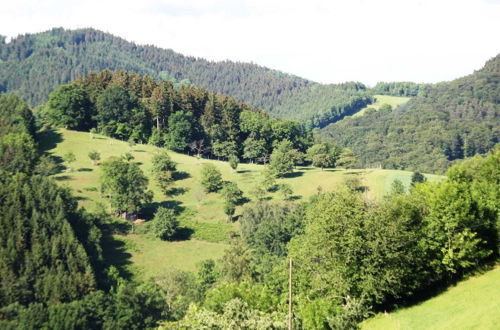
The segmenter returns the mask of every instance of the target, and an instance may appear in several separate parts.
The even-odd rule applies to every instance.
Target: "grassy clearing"
[[[76,155],[76,161],[71,164],[72,171],[60,173],[54,176],[56,180],[71,187],[80,201],[81,205],[91,210],[96,209],[96,203],[108,204],[99,194],[99,184],[100,166],[92,164],[88,156],[89,151],[96,150],[101,154],[101,161],[113,156],[119,156],[129,152],[135,157],[134,161],[138,162],[145,173],[149,176],[151,168],[151,156],[160,149],[149,145],[137,145],[132,148],[125,142],[112,139],[98,135],[92,140],[89,133],[64,130],[60,130],[56,133],[47,134],[42,137],[42,143],[47,151],[54,156],[61,158],[70,151]],[[240,164],[236,172],[232,170],[227,162],[205,159],[199,159],[182,154],[170,152],[171,157],[177,164],[178,169],[181,173],[180,178],[174,185],[175,189],[174,194],[167,196],[162,195],[150,177],[150,188],[154,193],[154,202],[177,207],[181,210],[190,210],[186,216],[193,220],[218,224],[227,224],[222,208],[223,202],[217,193],[203,193],[199,181],[201,165],[209,162],[214,164],[222,173],[224,180],[236,182],[247,198],[251,198],[251,190],[260,182],[264,166],[252,164]],[[387,193],[393,180],[397,178],[409,185],[412,173],[408,171],[374,169],[358,170],[320,169],[312,167],[298,167],[291,177],[277,180],[277,183],[285,182],[291,185],[297,200],[305,199],[309,196],[316,193],[319,186],[324,191],[331,191],[340,185],[349,177],[358,177],[368,189],[367,194],[369,198],[381,198]],[[268,194],[272,200],[281,200],[280,192]],[[429,179],[433,180],[440,177],[433,175],[426,175]]]
[[[500,324],[500,274],[500,266],[483,274],[464,281],[437,296],[418,305],[388,314],[380,314],[362,324],[362,329],[462,329],[498,329]]]
[[[199,183],[201,164],[208,162],[213,163],[222,173],[224,180],[236,182],[247,198],[251,199],[250,191],[260,182],[264,166],[252,164],[240,164],[236,172],[232,170],[227,162],[197,158],[178,153],[170,152],[172,159],[176,162],[180,175],[174,186],[176,192],[168,196],[162,195],[151,178],[149,187],[154,193],[154,200],[149,209],[162,205],[179,210],[181,224],[187,231],[184,241],[172,242],[164,242],[144,234],[121,236],[115,236],[122,244],[124,263],[134,276],[159,276],[164,270],[175,268],[187,270],[193,270],[200,261],[222,256],[229,231],[238,231],[239,223],[227,223],[227,218],[223,211],[223,202],[218,193],[204,194]],[[92,164],[88,156],[89,151],[97,150],[101,155],[101,161],[113,156],[120,156],[127,152],[131,153],[144,171],[146,175],[150,175],[152,155],[160,149],[149,145],[138,145],[131,147],[125,142],[98,135],[92,139],[89,133],[64,130],[53,132],[47,132],[43,134],[41,141],[43,149],[62,161],[63,156],[70,151],[76,155],[76,161],[71,164],[72,170],[59,173],[54,176],[59,183],[71,187],[82,206],[93,211],[101,204],[108,208],[108,203],[99,195],[99,184],[100,166]],[[349,177],[358,177],[366,188],[366,197],[373,199],[381,198],[389,192],[392,181],[397,178],[409,185],[412,172],[391,170],[372,169],[364,170],[323,170],[312,167],[299,167],[290,178],[278,179],[277,183],[287,182],[293,188],[295,200],[305,200],[318,191],[318,186],[324,192],[336,189]],[[273,200],[282,200],[278,191],[267,196]],[[237,207],[236,216],[241,214],[242,207]],[[431,175],[427,177],[432,180],[440,177]]]
[[[411,98],[407,97],[402,97],[383,95],[375,95],[375,97],[376,101],[372,104],[368,105],[353,115],[352,117],[356,117],[363,116],[367,109],[372,108],[376,110],[378,110],[383,104],[387,104],[391,105],[394,110],[396,107],[405,103]]]
[[[174,270],[195,271],[198,265],[202,260],[211,259],[215,260],[221,258],[228,245],[219,243],[213,243],[196,240],[179,241],[169,242],[161,241],[147,234],[130,234],[128,235],[116,235],[115,239],[122,243],[127,253],[130,254],[125,269],[133,274],[134,278],[141,279],[154,278],[168,273]]]

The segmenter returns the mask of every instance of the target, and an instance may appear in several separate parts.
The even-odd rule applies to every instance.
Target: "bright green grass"
[[[142,248],[128,248],[130,244],[125,244],[132,263],[129,267],[135,275],[145,274],[159,276],[165,269],[174,268],[192,270],[200,261],[222,255],[229,232],[238,230],[239,222],[228,224],[223,209],[223,202],[218,193],[203,194],[199,183],[201,164],[208,162],[212,163],[220,169],[224,180],[236,182],[247,198],[251,198],[250,192],[260,180],[264,166],[252,164],[240,164],[236,172],[231,169],[227,162],[195,158],[182,154],[170,152],[171,157],[177,164],[178,170],[187,174],[183,179],[176,181],[175,187],[186,191],[175,196],[164,197],[157,188],[154,182],[150,177],[150,187],[154,193],[154,203],[176,203],[185,210],[180,214],[181,225],[193,230],[190,240],[179,242],[163,242],[143,234],[124,236],[118,238],[126,243],[130,241]],[[50,153],[60,157],[71,151],[76,155],[76,161],[71,164],[72,171],[54,175],[59,184],[71,186],[81,205],[90,210],[95,210],[98,202],[108,207],[108,202],[100,197],[99,190],[100,166],[92,164],[87,154],[93,149],[101,153],[101,161],[113,156],[119,156],[129,151],[135,158],[134,161],[138,162],[146,175],[150,176],[151,156],[160,149],[149,145],[137,145],[132,148],[125,142],[98,135],[93,140],[89,133],[63,130],[53,133],[47,133],[42,136],[42,147]],[[291,185],[297,200],[305,200],[318,191],[318,186],[324,192],[333,190],[342,185],[347,177],[358,177],[367,188],[366,197],[372,199],[379,199],[389,192],[392,181],[396,178],[400,179],[408,185],[413,172],[390,170],[373,169],[365,170],[322,170],[311,167],[299,167],[291,178],[281,179],[277,183],[285,182]],[[280,193],[272,193],[268,195],[274,200],[282,200]],[[155,266],[149,260],[161,260],[166,266]],[[236,215],[241,214],[242,207],[238,207]],[[429,179],[435,179],[439,176],[429,176]]]
[[[373,104],[368,105],[364,108],[359,111],[352,116],[353,117],[363,116],[367,109],[371,108],[378,110],[382,104],[388,104],[392,106],[393,110],[398,106],[403,104],[407,102],[411,98],[407,97],[402,97],[383,95],[374,95],[374,96],[376,100]]]
[[[130,265],[124,267],[129,271],[138,279],[146,279],[152,277],[157,277],[168,273],[173,270],[195,271],[197,266],[202,260],[211,259],[215,260],[221,258],[228,245],[219,243],[212,243],[203,241],[193,240],[169,242],[159,240],[147,234],[131,234],[127,235],[116,235],[115,239],[124,243],[127,252],[131,255],[129,259]]]
[[[500,329],[500,266],[482,275],[471,278],[462,282],[439,295],[418,305],[388,314],[380,314],[362,324],[362,329],[462,329]]]
[[[106,201],[101,198],[99,192],[99,183],[100,167],[92,164],[87,154],[92,150],[100,152],[102,161],[112,156],[119,156],[129,151],[135,158],[134,161],[138,162],[146,175],[150,176],[151,164],[151,156],[160,149],[149,145],[137,145],[132,148],[125,142],[98,135],[92,140],[89,133],[64,130],[58,130],[60,142],[50,145],[55,140],[54,136],[42,136],[42,144],[46,145],[49,153],[60,157],[71,151],[76,155],[76,161],[71,164],[72,171],[58,174],[54,177],[61,183],[69,185],[80,200],[81,205],[91,210],[96,208],[96,201],[108,205]],[[188,173],[187,177],[176,182],[175,187],[186,191],[175,196],[164,197],[157,188],[152,178],[150,178],[150,188],[154,193],[154,202],[175,201],[185,208],[190,210],[189,214],[197,221],[226,225],[227,218],[223,212],[223,202],[218,193],[204,194],[199,183],[201,166],[204,163],[213,163],[222,173],[224,180],[236,182],[247,198],[251,198],[250,192],[260,181],[264,166],[252,164],[240,164],[236,173],[232,170],[227,162],[197,158],[173,152],[169,152],[179,171]],[[364,185],[368,187],[367,196],[373,198],[379,198],[387,194],[394,179],[398,178],[408,185],[411,178],[412,172],[395,170],[371,169],[363,170],[323,170],[312,167],[299,167],[291,178],[279,179],[278,183],[285,182],[291,185],[295,195],[299,199],[305,199],[316,192],[319,186],[325,191],[330,191],[341,185],[345,179],[351,176],[359,177]],[[268,195],[274,200],[281,200],[280,193],[272,193]],[[433,180],[440,176],[428,175],[429,179]],[[97,188],[97,191],[88,191],[88,188]]]

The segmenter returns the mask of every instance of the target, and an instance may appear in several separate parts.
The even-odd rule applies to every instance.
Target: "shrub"
[[[222,180],[222,176],[219,170],[212,164],[203,164],[201,171],[201,183],[204,188],[205,192],[215,192],[219,191],[222,187],[223,182]]]
[[[173,210],[164,208],[165,207],[160,207],[155,214],[152,229],[155,236],[163,240],[172,240],[179,226],[179,222],[174,213]]]

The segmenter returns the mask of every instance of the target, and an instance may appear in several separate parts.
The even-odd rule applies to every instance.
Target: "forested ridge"
[[[153,46],[142,46],[94,29],[66,30],[60,28],[41,33],[21,35],[7,43],[0,41],[0,91],[16,92],[32,105],[41,104],[57,86],[93,72],[99,72],[105,69],[130,71],[151,76],[154,80],[163,79],[179,82],[188,80],[196,86],[205,88],[212,92],[231,96],[240,101],[283,118],[307,121],[316,127],[322,126],[339,119],[344,115],[355,112],[371,101],[362,84],[322,85],[305,79],[253,64],[227,61],[217,62],[182,55],[169,49],[163,49]]]
[[[347,119],[324,128],[323,135],[352,149],[358,156],[360,167],[381,166],[385,168],[405,169],[432,172],[443,172],[455,161],[478,153],[485,154],[500,140],[500,56],[496,56],[485,64],[483,68],[472,74],[456,80],[418,88],[418,92],[404,92],[405,82],[400,86],[389,84],[388,91],[393,87],[404,95],[419,94],[397,109],[369,113],[361,117]],[[383,90],[383,84],[378,87]],[[415,88],[419,85],[409,85]]]

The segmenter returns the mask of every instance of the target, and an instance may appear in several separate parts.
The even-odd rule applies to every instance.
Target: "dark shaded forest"
[[[358,157],[360,167],[377,167],[414,170],[442,173],[456,160],[488,152],[500,139],[500,56],[497,56],[486,63],[483,68],[468,76],[450,82],[442,83],[419,89],[418,95],[397,109],[367,113],[365,116],[347,119],[324,128],[323,136],[352,149]]]

